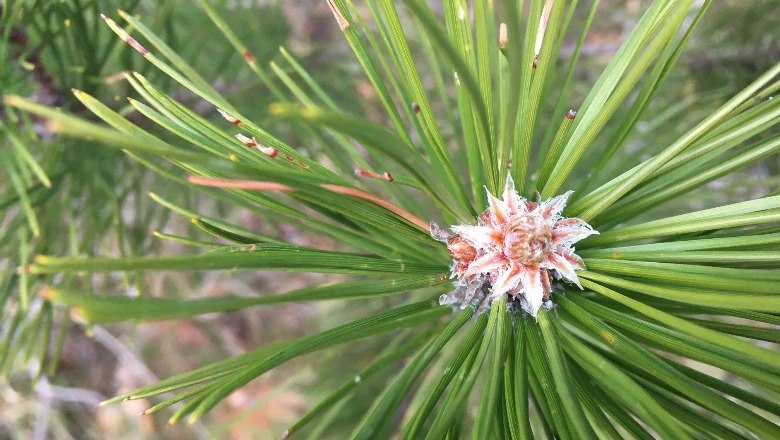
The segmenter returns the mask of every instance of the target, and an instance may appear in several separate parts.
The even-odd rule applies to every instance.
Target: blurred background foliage
[[[321,354],[318,371],[307,369],[305,356],[238,391],[200,423],[165,428],[164,417],[137,416],[145,408],[140,401],[98,410],[96,403],[114,394],[253,347],[334,326],[350,310],[336,303],[276,306],[180,321],[86,329],[37,296],[37,288],[50,280],[16,273],[34,255],[129,255],[175,251],[177,245],[154,237],[156,230],[195,238],[197,227],[148,197],[149,192],[182,206],[232,220],[251,230],[276,234],[294,242],[328,248],[332,243],[317,242],[286,225],[264,220],[214,199],[198,197],[112,149],[95,148],[82,141],[54,137],[40,121],[0,106],[0,371],[0,438],[270,438],[296,419],[317,397],[343,381],[340,367],[345,361],[364,365],[367,341]],[[143,17],[145,23],[225,97],[262,126],[275,92],[262,84],[194,1],[19,0],[0,2],[0,94],[17,94],[88,117],[70,92],[71,88],[83,89],[129,117],[143,121],[120,96],[134,96],[122,73],[137,70],[189,107],[209,118],[219,118],[208,105],[182,90],[134,54],[101,22],[100,13],[120,9]],[[779,10],[774,0],[747,1],[715,1],[671,76],[653,102],[653,119],[642,121],[626,146],[625,154],[652,154],[647,145],[665,145],[780,58]],[[381,106],[353,59],[324,1],[238,1],[211,2],[267,73],[277,69],[295,76],[278,49],[282,44],[344,108],[382,120]],[[246,294],[261,290],[286,291],[320,281],[323,275],[218,274],[149,273],[98,277],[87,289],[171,297]],[[568,103],[580,102],[649,1],[603,1],[584,48]],[[669,213],[766,195],[778,188],[778,162],[776,157],[712,183],[698,197],[685,199],[696,206],[667,206]],[[294,126],[283,126],[280,136],[315,153],[323,137]],[[361,411],[386,378],[379,375],[354,395],[341,417]],[[621,118],[614,118],[614,127],[607,126],[596,142],[610,145]],[[423,64],[427,47],[419,41],[413,52]],[[560,58],[570,57],[576,41],[565,41]],[[577,10],[574,20],[586,20],[587,6]],[[69,280],[57,279],[58,285],[68,287]],[[625,160],[626,169],[637,160]]]
[[[16,274],[16,268],[38,253],[133,255],[151,252],[161,244],[149,233],[170,224],[169,211],[148,197],[149,190],[183,202],[192,196],[170,187],[139,163],[114,150],[97,149],[83,141],[54,137],[42,122],[0,106],[0,195],[0,311],[0,370],[0,437],[16,438],[104,438],[136,431],[137,418],[105,411],[106,424],[95,423],[95,404],[117,390],[113,378],[118,374],[141,375],[149,378],[152,373],[144,364],[156,356],[155,344],[130,347],[98,328],[91,339],[84,339],[84,329],[72,326],[68,316],[37,297],[36,290],[42,280]],[[216,31],[207,16],[188,1],[58,1],[0,1],[0,93],[28,95],[38,102],[87,116],[69,89],[84,89],[130,117],[131,108],[122,97],[130,92],[122,72],[138,71],[170,86],[170,80],[144,63],[104,25],[99,13],[121,9],[145,16],[148,25],[232,100],[254,108],[256,115],[262,115],[268,103],[267,92],[250,79],[244,61],[221,40],[213,38]],[[289,30],[281,8],[275,5],[220,6],[262,63],[266,63],[286,41]],[[137,276],[104,280],[106,290],[123,291],[156,285]],[[192,280],[180,279],[175,290],[188,290]],[[193,428],[182,427],[171,431],[181,431],[182,438],[191,438]],[[163,426],[148,418],[145,433]],[[188,105],[197,109],[198,102],[192,96],[181,96]],[[219,335],[214,331],[205,337],[218,346]],[[177,347],[177,343],[160,344],[164,347]],[[177,362],[164,355],[164,362]],[[186,220],[177,227],[187,228]],[[262,39],[248,37],[263,34]]]

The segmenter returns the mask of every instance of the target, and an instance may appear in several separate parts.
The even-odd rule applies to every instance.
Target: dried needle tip
[[[239,125],[243,122],[241,120],[229,114],[223,110],[219,108],[217,108],[217,110],[226,120],[235,125]]]
[[[503,50],[506,46],[508,41],[508,36],[507,27],[506,23],[500,23],[499,30],[499,48]]]
[[[375,179],[384,180],[388,182],[394,182],[394,177],[389,172],[385,172],[381,174],[372,171],[364,168],[355,168],[355,175],[358,177],[363,177]]]
[[[257,61],[255,57],[250,51],[245,49],[242,53],[242,56],[248,64],[253,64]]]
[[[284,155],[284,159],[293,164],[298,166],[303,169],[309,169],[310,165],[308,164],[303,160],[296,159],[295,157],[290,154],[285,153]],[[276,153],[273,153],[275,154],[274,155],[270,157],[275,157]]]
[[[544,5],[537,32],[535,41],[534,56],[533,68],[536,68],[539,53],[540,53],[542,45],[546,31],[550,15],[554,0],[547,0]]]
[[[145,48],[136,40],[132,37],[123,29],[119,26],[110,18],[104,14],[100,13],[101,17],[116,34],[120,36],[126,43],[132,47],[142,55],[147,56],[150,52]]]
[[[257,142],[254,138],[250,138],[244,135],[239,133],[234,136],[247,147],[249,148],[253,148],[257,147],[258,143]]]
[[[129,79],[132,73],[128,71],[121,71],[114,74],[104,77],[103,82],[109,85],[125,80]]]
[[[570,109],[565,116],[567,119],[571,120],[575,119],[576,115],[576,111],[572,109]]]
[[[335,4],[334,4],[332,0],[326,0],[328,5],[337,21],[341,30],[344,31],[350,26],[349,22],[346,19]]]
[[[279,154],[279,150],[275,148],[270,147],[266,147],[261,145],[258,148],[262,153],[269,157],[273,159],[275,157]]]
[[[267,147],[262,145],[258,145],[258,149],[263,153],[265,154],[271,158],[275,158],[278,154],[278,150],[272,147]]]
[[[278,437],[278,439],[276,440],[285,440],[289,437],[290,433],[289,429],[285,431]]]

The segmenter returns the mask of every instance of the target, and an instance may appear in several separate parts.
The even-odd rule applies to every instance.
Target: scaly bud
[[[441,297],[440,304],[456,304],[464,308],[470,305],[481,306],[502,298],[513,302],[535,318],[541,305],[547,305],[552,292],[551,277],[568,282],[581,288],[576,270],[586,269],[583,260],[575,254],[574,243],[598,232],[594,230],[585,221],[575,218],[565,218],[560,215],[572,191],[544,201],[533,202],[526,199],[516,192],[512,179],[508,176],[501,200],[487,192],[489,206],[480,216],[477,225],[454,225],[446,232],[433,225],[430,229],[433,238],[445,242],[452,258],[451,277],[456,278],[454,291]]]

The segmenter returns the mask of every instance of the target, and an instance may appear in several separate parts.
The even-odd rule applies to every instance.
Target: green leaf
[[[677,438],[681,439],[690,438],[682,429],[678,421],[668,412],[645,390],[641,387],[618,367],[590,349],[568,332],[559,332],[560,339],[568,354],[604,388],[608,390],[625,406],[644,421],[663,438]]]
[[[392,274],[396,273],[429,274],[447,272],[444,267],[437,265],[427,265],[407,263],[360,255],[325,251],[293,246],[286,246],[260,243],[237,247],[223,247],[220,254],[209,253],[198,255],[188,255],[161,257],[132,257],[116,259],[108,258],[78,258],[38,256],[29,268],[30,273],[83,272],[102,272],[140,270],[212,270],[261,269],[326,273],[377,273]]]
[[[598,335],[605,344],[624,362],[631,362],[642,370],[643,374],[651,375],[656,379],[665,383],[672,389],[698,404],[715,412],[719,415],[750,429],[761,437],[771,438],[780,434],[780,429],[769,421],[734,403],[674,369],[659,357],[616,330],[602,323],[598,319],[579,308],[565,297],[561,297],[558,302],[566,312],[588,327],[594,335]]]
[[[685,233],[709,231],[719,229],[771,223],[780,221],[780,196],[772,196],[699,211],[602,232],[600,235],[588,237],[579,244],[583,249],[606,244],[650,238],[656,238]]]
[[[450,212],[453,217],[463,222],[470,221],[474,216],[471,206],[455,199],[436,176],[430,165],[417,155],[405,149],[398,148],[406,143],[403,139],[394,135],[380,126],[365,120],[342,114],[311,107],[298,108],[290,105],[274,104],[269,111],[277,116],[288,118],[295,118],[326,125],[354,138],[367,148],[374,149],[399,165],[414,178],[418,180],[432,198],[438,201],[443,210]]]
[[[119,9],[118,14],[125,20],[145,38],[148,40],[157,51],[166,58],[196,86],[212,96],[220,96],[218,92],[193,68],[174,50],[139,20],[132,15]],[[229,109],[229,106],[224,109]]]
[[[40,115],[48,119],[48,128],[56,133],[87,139],[97,140],[107,145],[140,153],[149,153],[170,160],[197,163],[209,163],[213,168],[216,164],[213,157],[175,148],[161,141],[148,136],[141,138],[137,136],[129,136],[116,130],[106,128],[29,101],[17,96],[5,96],[3,100],[5,104],[11,106]]]
[[[469,307],[459,313],[404,369],[394,383],[384,391],[383,395],[379,399],[366,414],[356,431],[352,434],[351,439],[372,439],[382,426],[389,421],[406,393],[427,366],[444,346],[466,322],[470,319],[474,312],[473,308]]]
[[[509,319],[506,309],[506,300],[502,298],[493,302],[491,306],[491,321],[495,321],[495,329],[491,332],[487,332],[486,335],[493,334],[494,338],[484,340],[482,344],[490,346],[491,352],[488,356],[487,374],[486,381],[472,431],[472,439],[481,439],[489,437],[493,425],[496,421],[496,413],[500,410],[501,396],[503,388],[502,382],[505,365],[507,345],[511,334]]]
[[[441,408],[432,421],[432,425],[425,436],[426,440],[432,440],[442,438],[455,426],[460,426],[462,420],[464,407],[467,403],[470,394],[479,375],[481,366],[486,356],[490,344],[485,342],[491,339],[495,326],[496,314],[491,313],[486,326],[487,330],[484,334],[478,350],[473,350],[459,371],[457,378],[453,383]]]
[[[591,427],[587,421],[578,399],[574,392],[574,388],[569,378],[567,365],[558,345],[558,336],[553,326],[553,319],[545,309],[541,309],[537,316],[551,373],[557,389],[566,416],[578,438],[596,438]]]
[[[646,280],[653,284],[667,284],[679,287],[688,286],[703,289],[727,290],[733,292],[771,294],[777,291],[776,285],[780,280],[780,275],[776,271],[759,269],[718,267],[685,264],[631,261],[613,259],[609,260],[586,258],[585,263],[591,272],[604,273],[638,278]]]
[[[493,147],[491,143],[490,125],[488,121],[488,109],[483,99],[477,82],[472,72],[443,30],[430,9],[424,4],[418,0],[403,0],[406,5],[421,23],[423,29],[457,75],[456,80],[456,86],[462,82],[475,108],[475,118],[480,148],[480,155],[487,179],[487,187],[494,194],[499,192],[500,184],[497,179],[498,175],[495,170],[496,161]]]
[[[418,436],[423,425],[434,409],[434,407],[457,374],[470,354],[475,352],[480,339],[486,327],[488,319],[488,314],[481,314],[473,325],[466,338],[461,344],[456,353],[447,365],[447,368],[443,371],[439,380],[419,408],[417,408],[411,420],[406,424],[401,439],[406,440],[414,439]]]
[[[581,283],[584,287],[589,288],[663,324],[699,339],[724,347],[751,358],[754,365],[768,371],[776,370],[780,362],[780,355],[775,352],[731,336],[699,326],[649,306],[584,278]]]
[[[197,300],[117,297],[91,295],[53,288],[46,289],[43,294],[48,300],[68,306],[78,316],[90,324],[119,322],[129,320],[140,322],[165,319],[176,319],[192,317],[202,314],[240,310],[251,306],[339,299],[363,299],[408,292],[410,290],[435,286],[441,283],[441,276],[424,275],[422,276],[396,277],[386,280],[371,280],[340,283],[325,286],[300,289],[282,294],[254,297],[224,297],[201,299]]]
[[[733,373],[759,385],[776,390],[780,389],[780,379],[770,367],[761,366],[757,368],[750,355],[746,355],[735,350],[696,338],[692,338],[687,334],[662,325],[655,324],[629,313],[620,312],[588,300],[575,296],[569,297],[583,308],[598,315],[604,321],[614,326],[619,326],[649,347],[656,348],[717,367]]]
[[[588,220],[592,218],[617,200],[681,152],[697,139],[722,121],[737,107],[744,102],[755,92],[780,73],[780,63],[779,63],[763,75],[750,86],[742,91],[681,138],[658,155],[642,165],[641,169],[631,175],[627,179],[610,190],[608,194],[589,206],[584,212],[578,213],[583,219]],[[762,116],[768,122],[777,123],[780,107],[774,112],[767,112]]]
[[[430,336],[429,332],[425,332],[416,335],[397,347],[388,347],[387,353],[376,357],[371,364],[359,372],[351,379],[346,381],[318,403],[281,435],[281,438],[294,438],[295,434],[305,427],[324,412],[331,408],[338,402],[344,402],[344,398],[350,394],[376,374],[394,364],[411,353],[413,350],[418,348]]]
[[[608,65],[588,95],[575,121],[575,126],[552,172],[550,178],[541,191],[543,198],[547,198],[556,194],[574,167],[590,146],[598,132],[616,109],[621,99],[609,99],[615,96],[625,97],[644,72],[642,65],[648,65],[655,54],[659,52],[664,42],[676,33],[693,1],[671,3],[659,0],[654,2],[644,14]],[[645,46],[649,46],[648,51],[640,51]],[[635,69],[629,72],[630,66]]]

